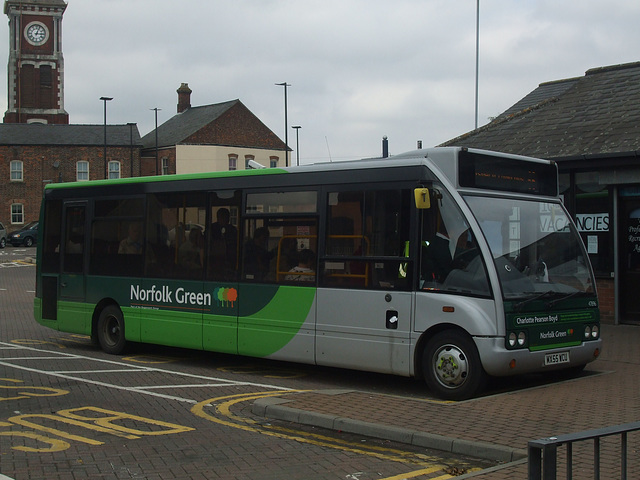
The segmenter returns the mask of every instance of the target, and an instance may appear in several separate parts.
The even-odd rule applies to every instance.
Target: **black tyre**
[[[425,380],[432,393],[441,398],[449,400],[463,400],[475,396],[485,385],[487,376],[482,366],[476,346],[471,338],[457,331],[450,330],[441,332],[433,336],[426,344],[422,360],[422,369]]]
[[[24,240],[24,245],[27,247],[31,247],[33,244],[33,239],[30,237],[26,237]]]
[[[98,342],[103,351],[110,354],[118,355],[124,353],[126,346],[124,318],[120,309],[114,305],[110,305],[103,309],[98,320],[97,331]]]

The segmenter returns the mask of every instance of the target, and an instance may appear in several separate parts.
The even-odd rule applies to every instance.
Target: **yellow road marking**
[[[385,478],[379,480],[402,480],[410,478],[415,478],[424,475],[430,474],[436,472],[442,468],[439,466],[419,470],[407,473]],[[444,480],[454,478],[450,475],[446,474],[447,475],[440,476],[429,480]]]
[[[59,349],[64,349],[67,347],[63,345],[55,342],[51,342],[42,340],[24,339],[15,339],[10,341],[13,343],[20,345],[51,345],[61,348]]]
[[[122,357],[122,359],[136,363],[149,364],[161,364],[175,362],[183,359],[176,357],[169,357],[154,355],[143,355],[133,355],[135,356]]]
[[[303,443],[345,451],[374,457],[382,460],[419,465],[424,467],[415,476],[423,475],[445,469],[448,466],[437,463],[442,459],[424,454],[406,452],[401,450],[373,445],[364,446],[360,443],[352,442],[322,435],[273,425],[263,425],[251,419],[234,415],[231,411],[231,407],[241,402],[276,396],[283,396],[283,391],[276,392],[258,392],[247,394],[237,394],[209,399],[198,403],[191,410],[195,415],[212,422],[250,432],[259,433],[280,438],[293,440]],[[205,407],[213,407],[216,413],[224,418],[219,418],[205,411]],[[289,391],[286,393],[300,393],[304,391]],[[452,478],[448,474],[439,478]],[[405,475],[404,478],[410,478]]]
[[[18,400],[33,397],[58,396],[66,395],[70,391],[47,387],[26,386],[2,385],[0,383],[0,390],[21,390],[16,392],[15,392],[18,396],[0,398],[0,401]],[[0,378],[1,381],[16,383],[24,383],[20,380],[7,378]]]

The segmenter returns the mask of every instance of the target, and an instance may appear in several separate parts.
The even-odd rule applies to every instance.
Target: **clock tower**
[[[30,123],[69,124],[69,115],[64,109],[64,66],[62,50],[62,17],[67,5],[64,0],[4,0],[4,12],[9,18],[9,29],[10,33],[8,69],[8,108],[4,115],[4,123]]]

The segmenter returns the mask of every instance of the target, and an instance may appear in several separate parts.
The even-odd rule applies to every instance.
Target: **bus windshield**
[[[501,284],[504,299],[530,298],[534,299],[544,295],[545,299],[554,302],[554,297],[562,299],[584,294],[595,294],[594,285],[587,259],[578,234],[567,213],[561,204],[542,201],[530,201],[490,197],[464,196],[479,223],[491,250]]]

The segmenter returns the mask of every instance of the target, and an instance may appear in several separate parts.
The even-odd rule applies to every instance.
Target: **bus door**
[[[87,201],[81,202],[66,202],[63,206],[63,234],[59,248],[61,255],[61,272],[59,278],[58,320],[60,324],[60,330],[86,333],[85,323],[90,316],[86,316],[87,308],[85,302],[85,237],[87,229]]]
[[[360,190],[328,191],[326,198],[327,219],[323,256],[320,263],[321,283],[318,289],[316,335],[316,360],[318,364],[406,375],[411,371],[410,338],[413,321],[411,281],[415,268],[410,256],[410,218],[416,213],[412,203],[412,190],[407,188],[392,189],[385,185],[382,189],[367,187]]]

